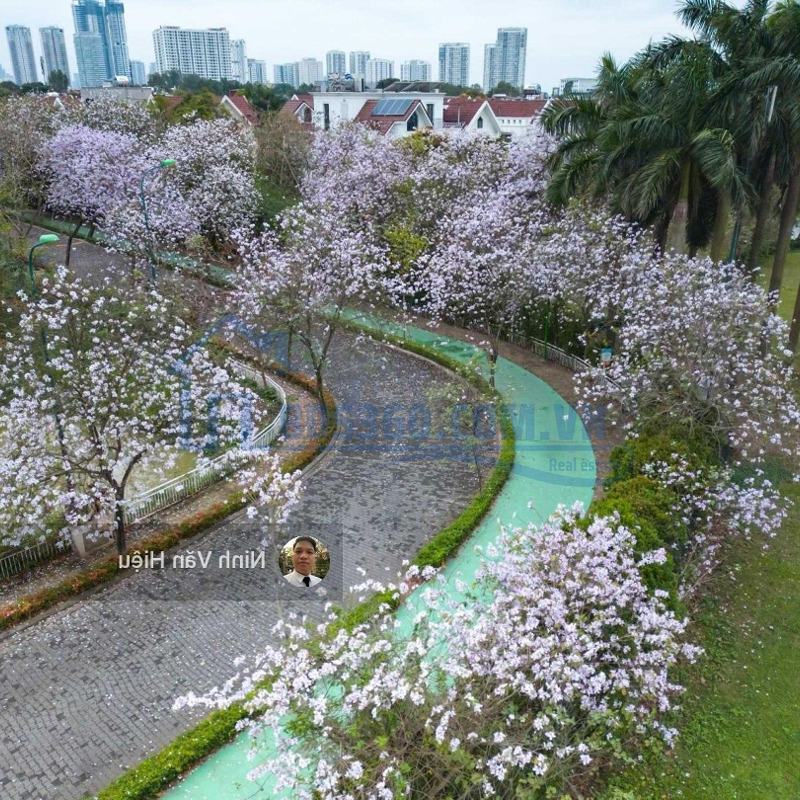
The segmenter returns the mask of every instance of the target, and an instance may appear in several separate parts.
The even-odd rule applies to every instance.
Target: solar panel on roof
[[[414,101],[411,99],[381,99],[372,112],[372,116],[400,116],[404,115]]]

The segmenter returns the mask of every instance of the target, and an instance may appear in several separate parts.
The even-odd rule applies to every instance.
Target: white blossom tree
[[[224,365],[215,364],[202,348],[193,348],[191,359],[176,374],[170,370],[191,342],[192,332],[175,313],[172,305],[154,292],[125,292],[83,285],[61,267],[54,279],[45,279],[42,294],[36,299],[22,297],[23,311],[18,332],[9,333],[0,353],[0,384],[3,388],[0,428],[4,444],[0,453],[0,528],[6,545],[41,536],[48,517],[63,516],[68,525],[99,524],[102,517],[111,518],[118,552],[126,552],[126,530],[123,507],[130,478],[136,468],[161,476],[174,465],[179,446],[188,442],[201,451],[196,436],[211,433],[190,420],[192,410],[206,420],[206,405],[219,411],[215,447],[241,443],[240,403],[253,394],[233,379]]]

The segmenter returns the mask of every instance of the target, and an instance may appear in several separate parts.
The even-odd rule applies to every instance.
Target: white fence
[[[0,557],[0,578],[7,578],[20,573],[42,561],[48,560],[71,550],[73,545],[70,539],[57,542],[46,542],[35,545],[4,555]]]
[[[240,450],[237,456],[232,458],[229,454],[224,454],[203,465],[166,482],[124,502],[123,513],[126,525],[143,519],[160,510],[180,502],[219,480],[223,476],[231,472],[251,458],[249,450]],[[253,436],[251,448],[263,448],[272,443],[279,435],[287,417],[287,404],[286,395],[282,387],[268,376],[263,376],[268,384],[277,392],[281,402],[280,412],[272,422]],[[265,382],[262,378],[262,373],[240,362],[234,362],[234,371],[244,377],[264,386]]]

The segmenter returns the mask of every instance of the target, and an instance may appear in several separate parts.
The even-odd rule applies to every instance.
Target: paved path
[[[199,718],[197,712],[171,712],[173,699],[189,690],[206,691],[231,675],[234,657],[259,652],[271,639],[270,628],[279,616],[293,610],[318,616],[325,598],[293,594],[270,562],[265,569],[219,570],[173,569],[144,570],[104,588],[95,595],[0,640],[0,799],[5,800],[73,800],[98,790],[139,760],[163,747]],[[358,566],[374,577],[385,577],[468,504],[478,487],[474,465],[438,457],[430,445],[415,443],[406,436],[400,441],[376,440],[370,449],[346,438],[309,478],[302,503],[292,517],[286,538],[303,530],[319,534],[334,554],[334,568],[324,582],[329,598],[361,577]],[[339,403],[359,402],[412,404],[426,401],[426,389],[449,380],[440,368],[409,355],[344,336],[333,351],[329,383]],[[264,526],[240,513],[177,552],[211,551],[215,560],[228,549],[238,554],[260,546]]]

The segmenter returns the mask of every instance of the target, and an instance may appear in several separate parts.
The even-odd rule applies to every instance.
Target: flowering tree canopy
[[[0,381],[4,394],[0,422],[3,445],[0,457],[0,523],[4,543],[15,544],[27,537],[42,535],[47,520],[63,515],[69,525],[97,522],[103,516],[114,519],[118,551],[125,552],[124,500],[126,487],[134,469],[146,469],[153,474],[162,474],[175,463],[179,439],[191,441],[197,430],[187,427],[186,400],[204,411],[209,396],[250,394],[223,367],[213,363],[202,348],[195,351],[180,380],[169,369],[191,342],[191,332],[167,302],[153,292],[122,295],[110,288],[91,288],[74,279],[61,267],[53,280],[46,279],[40,299],[22,298],[24,305],[19,331],[9,335],[0,353]],[[240,442],[239,409],[229,402],[222,405],[217,433],[219,444]]]

